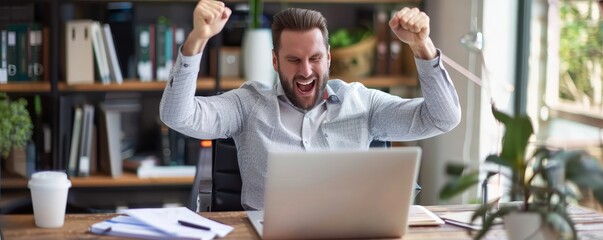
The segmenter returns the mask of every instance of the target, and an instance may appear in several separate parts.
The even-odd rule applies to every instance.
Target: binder
[[[156,27],[156,47],[155,51],[156,69],[156,79],[159,81],[167,81],[169,77],[169,73],[171,69],[172,65],[172,61],[173,37],[172,38],[173,32],[172,28],[168,19],[164,17],[160,17],[157,22]]]
[[[79,145],[81,141],[80,135],[81,137],[82,119],[82,106],[77,106],[74,111],[74,115],[72,129],[71,146],[70,144],[69,161],[67,170],[70,176],[77,176],[78,170],[78,165]]]
[[[78,176],[89,176],[90,172],[91,151],[93,134],[94,114],[94,107],[89,104],[83,104],[83,117],[81,137],[78,172]]]
[[[43,66],[43,70],[42,79],[43,81],[50,82],[50,70],[49,72],[50,66],[50,47],[51,49],[50,42],[50,31],[48,27],[44,27],[43,30],[43,45],[42,58],[41,62]]]
[[[383,9],[377,9],[374,14],[374,25],[376,41],[376,45],[375,50],[376,54],[375,63],[375,75],[385,75],[389,74],[389,47],[390,37],[389,35],[391,31],[388,22],[389,20],[387,11]]]
[[[154,71],[155,41],[154,34],[155,32],[153,24],[143,24],[137,26],[136,31],[136,55],[137,59],[136,68],[137,75],[141,82],[146,82],[153,80]]]
[[[29,80],[28,71],[28,61],[29,43],[28,39],[29,31],[29,24],[12,24],[7,26],[7,77],[8,81],[25,81]]]
[[[123,81],[122,73],[121,71],[115,48],[112,33],[109,24],[103,24],[103,32],[106,54],[108,62],[110,73],[110,79],[114,81],[120,85]]]
[[[121,144],[121,116],[119,111],[109,110],[105,104],[101,106],[103,116],[101,118],[100,144],[101,148],[99,153],[100,157],[99,161],[100,163],[100,169],[102,172],[109,173],[114,178],[121,176],[123,172],[122,167]]]
[[[1,30],[0,33],[0,84],[5,83],[7,83],[8,79],[7,70],[7,48],[6,50],[7,44],[7,31],[5,30]]]
[[[27,74],[29,80],[38,81],[42,80],[44,72],[43,55],[44,48],[43,27],[42,25],[33,23],[28,25],[28,37],[27,66]]]
[[[92,29],[93,21],[89,20],[73,20],[66,23],[65,40],[65,51],[66,59],[65,68],[66,82],[68,85],[81,84],[92,84],[94,81],[94,69],[92,39]]]

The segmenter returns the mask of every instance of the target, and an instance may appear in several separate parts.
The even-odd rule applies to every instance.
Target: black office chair
[[[208,166],[209,161],[201,159],[197,166],[197,173],[193,190],[190,209],[200,211],[240,211],[244,210],[241,204],[241,194],[242,182],[239,169],[236,147],[233,139],[219,139],[213,141],[213,155],[211,161],[211,166]],[[372,141],[369,147],[391,147],[391,142],[376,141]],[[211,174],[211,180],[204,176],[208,176],[207,167],[212,167]],[[415,194],[421,190],[420,186],[415,183]]]

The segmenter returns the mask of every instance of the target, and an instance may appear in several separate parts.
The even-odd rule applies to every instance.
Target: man
[[[410,45],[415,56],[424,98],[404,99],[380,91],[369,89],[358,83],[349,84],[340,80],[328,80],[330,59],[326,21],[319,12],[303,9],[286,9],[274,16],[272,28],[273,38],[273,65],[281,81],[273,88],[268,88],[257,82],[247,82],[240,88],[217,96],[194,97],[201,53],[210,38],[220,32],[232,12],[221,1],[201,0],[194,10],[194,28],[183,45],[160,104],[160,116],[163,122],[171,128],[193,137],[202,139],[233,138],[236,142],[243,186],[242,191],[242,204],[245,209],[262,209],[267,152],[272,151],[306,151],[326,149],[367,149],[372,140],[396,141],[416,140],[447,132],[460,122],[460,109],[455,89],[439,59],[439,53],[429,37],[429,17],[416,9],[403,8],[388,23],[400,40]]]

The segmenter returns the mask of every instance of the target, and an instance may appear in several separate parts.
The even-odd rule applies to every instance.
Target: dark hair
[[[278,52],[281,46],[281,34],[284,30],[301,31],[308,31],[317,28],[321,31],[324,41],[325,46],[328,50],[328,36],[327,21],[321,13],[313,10],[296,8],[289,8],[277,13],[273,18],[272,31],[274,51]]]

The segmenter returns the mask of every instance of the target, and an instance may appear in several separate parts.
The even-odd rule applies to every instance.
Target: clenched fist
[[[198,53],[203,49],[209,38],[213,37],[221,31],[229,18],[232,12],[223,2],[212,0],[201,0],[194,9],[193,16],[193,29],[189,35],[182,49],[183,54],[190,56]]]
[[[437,53],[429,36],[430,33],[429,18],[425,13],[420,11],[416,8],[409,8],[405,7],[394,14],[389,22],[389,26],[399,39],[401,41],[409,45],[417,57],[425,59],[433,59]]]
[[[231,13],[231,10],[225,6],[223,2],[211,0],[201,0],[195,8],[193,15],[193,32],[200,38],[208,39],[219,33],[223,28]]]

